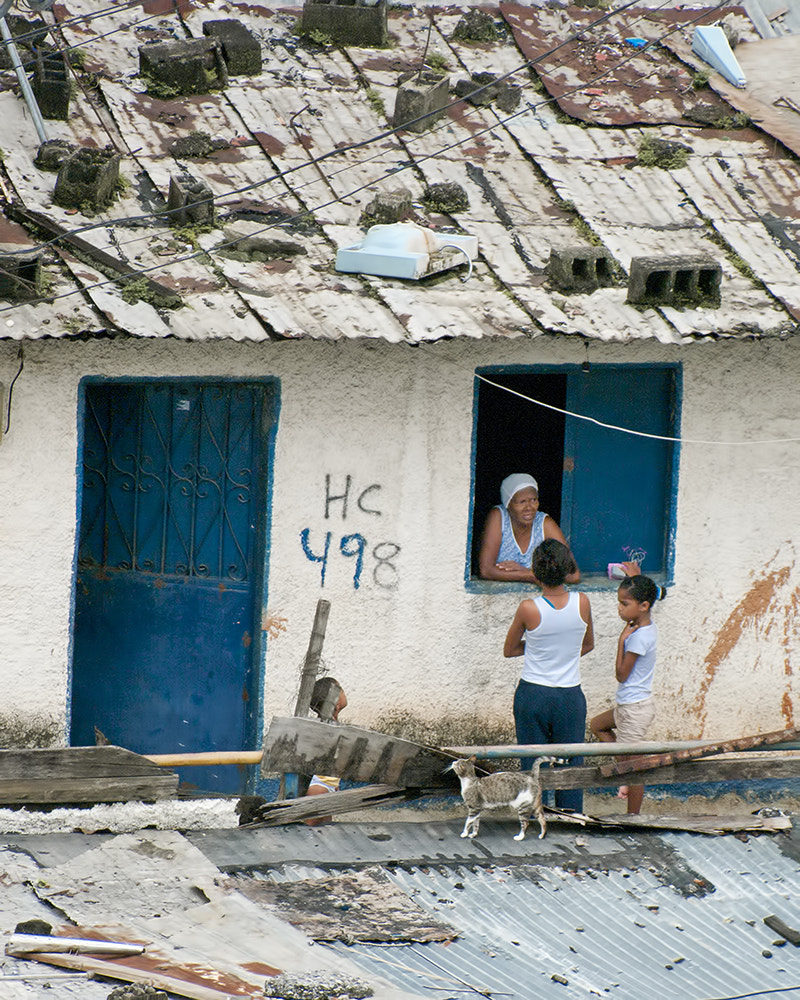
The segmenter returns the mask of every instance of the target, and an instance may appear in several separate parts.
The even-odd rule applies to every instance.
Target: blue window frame
[[[539,482],[540,508],[559,522],[582,571],[584,585],[608,585],[607,563],[624,561],[634,551],[645,552],[641,570],[661,582],[669,582],[672,573],[679,446],[668,438],[679,437],[681,374],[677,365],[593,365],[589,366],[480,368],[476,371],[473,441],[473,476],[471,524],[466,578],[470,589],[513,589],[525,585],[478,581],[478,556],[483,524],[490,508],[499,503],[499,483],[512,472],[529,472]],[[636,431],[633,435],[604,425]]]

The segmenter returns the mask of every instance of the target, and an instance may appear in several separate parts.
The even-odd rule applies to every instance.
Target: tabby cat
[[[457,759],[449,766],[460,779],[462,798],[469,811],[461,837],[473,839],[478,833],[481,813],[483,809],[508,806],[517,809],[521,829],[513,838],[518,841],[523,840],[532,814],[537,817],[540,827],[539,840],[545,836],[546,828],[539,777],[541,763],[553,761],[557,758],[547,757],[535,758],[531,771],[498,772],[482,777],[476,775],[474,766],[476,758]]]

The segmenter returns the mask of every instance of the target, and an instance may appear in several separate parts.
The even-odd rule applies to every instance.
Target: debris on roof
[[[739,7],[611,10],[507,4],[479,9],[492,31],[465,26],[462,8],[436,8],[432,18],[412,8],[358,8],[358,16],[385,17],[392,48],[377,48],[364,34],[337,46],[284,11],[240,5],[233,16],[215,0],[145,18],[137,7],[109,11],[99,32],[94,9],[81,0],[56,8],[60,28],[24,20],[19,46],[29,23],[48,33],[48,46],[82,50],[72,67],[86,88],[71,97],[69,117],[47,121],[51,141],[98,156],[108,147],[121,176],[110,205],[103,185],[95,208],[56,204],[56,173],[36,166],[40,144],[12,83],[0,92],[4,122],[2,182],[6,217],[17,219],[32,239],[49,298],[21,297],[0,332],[5,337],[88,336],[120,332],[133,336],[250,340],[371,338],[417,343],[447,338],[576,335],[610,341],[650,339],[672,344],[703,337],[785,336],[798,326],[795,192],[799,166],[758,129],[774,134],[788,149],[800,150],[795,74],[778,70],[796,64],[798,34],[764,39]],[[429,278],[335,272],[332,262],[364,242],[369,205],[400,182],[408,193],[407,220],[452,243],[474,237],[479,246],[469,283],[457,267]],[[631,302],[625,279],[634,258],[711,257],[720,266],[719,301]],[[158,55],[184,43],[196,46],[223,88],[181,96],[153,86]],[[735,53],[749,83],[742,91],[708,69],[690,47],[695,28],[728,25],[740,40]],[[551,254],[579,245],[603,250],[614,264],[607,281],[566,289],[551,281]],[[391,128],[403,84],[423,76],[447,95],[420,131]],[[689,152],[655,170],[642,165],[641,149],[654,138]],[[441,184],[457,185],[464,197],[449,204],[429,196]],[[326,4],[314,4],[314,15],[334,17]],[[141,76],[140,50],[152,72]]]

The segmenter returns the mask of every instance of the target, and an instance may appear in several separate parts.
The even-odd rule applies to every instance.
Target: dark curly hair
[[[547,586],[553,587],[562,585],[570,574],[576,572],[577,568],[575,561],[568,547],[556,539],[546,539],[533,551],[531,568],[534,575],[539,582]]]
[[[624,590],[635,600],[639,602],[647,602],[652,606],[658,600],[663,600],[666,595],[666,588],[660,587],[649,577],[642,575],[631,577],[626,577],[620,582],[619,589]]]

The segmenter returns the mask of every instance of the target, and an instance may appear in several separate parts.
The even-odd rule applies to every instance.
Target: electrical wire
[[[60,27],[68,27],[84,23],[135,7],[143,7],[148,0],[129,0],[129,2],[107,6],[101,9],[78,15],[57,22]],[[168,12],[162,12],[145,16],[129,24],[113,29],[105,34],[94,36],[87,44],[100,40],[119,31],[128,30],[155,18],[165,18]],[[25,45],[29,41],[35,41],[41,33],[41,29],[34,29],[30,31],[13,35],[13,42]],[[190,0],[172,0],[176,14],[183,8],[192,8],[195,4]],[[82,43],[69,48],[83,48]],[[30,65],[36,60],[32,60],[26,65]]]
[[[638,4],[640,0],[633,0],[622,7],[598,19],[541,55],[510,71],[502,77],[495,79],[460,99],[451,103],[450,108],[461,102],[469,102],[472,97],[483,92],[515,74],[552,55],[565,45],[576,40],[590,28],[594,28],[616,14],[626,9],[633,4]],[[337,176],[341,173],[351,171],[354,166],[360,167],[375,160],[387,155],[386,149],[381,149],[371,156],[364,157],[355,164],[346,164],[338,169],[330,171],[327,175],[323,175],[323,181],[329,182],[330,178]],[[200,200],[192,204],[199,205],[214,201],[218,206],[222,204],[224,199],[242,194],[241,189],[235,189],[234,191]],[[664,0],[656,6],[647,9],[647,13],[627,24],[625,30],[631,30],[639,21],[644,20],[651,12],[659,10],[672,4],[673,0]],[[400,137],[401,146],[407,149],[415,140],[421,140],[423,136],[412,132]],[[121,249],[150,238],[150,233],[127,240],[120,240],[117,246]],[[290,193],[295,195],[304,188],[317,183],[318,177],[294,185],[289,189]],[[426,113],[411,122],[406,123],[394,129],[394,133],[402,132],[407,129],[409,124],[425,120],[430,115],[440,113],[435,111]],[[426,131],[424,138],[428,139],[439,131],[450,128],[449,120],[439,125],[434,126]],[[506,120],[501,119],[497,122],[473,135],[472,138],[485,134],[487,130],[491,131]],[[311,158],[304,163],[293,169],[301,170],[308,166],[315,166],[320,158]],[[468,104],[463,113],[464,118],[481,110],[476,106]],[[532,109],[529,105],[527,110],[535,110],[543,105],[557,100],[557,98],[552,98],[535,104]],[[276,174],[273,178],[267,178],[263,183],[271,183],[278,180],[282,180],[286,172]],[[588,84],[582,84],[568,91],[563,96],[567,96],[584,88]],[[610,69],[590,80],[588,86],[612,70]],[[337,155],[347,150],[338,147],[333,154]],[[418,161],[408,160],[408,167],[413,167]],[[561,69],[571,64],[560,64],[553,68]],[[615,64],[613,68],[614,73],[624,61]],[[368,139],[366,143],[372,143],[377,139]],[[390,172],[397,172],[396,164]],[[377,138],[382,138],[389,133],[383,133]],[[638,53],[634,53],[629,58],[635,58]],[[259,235],[263,229],[251,235]],[[115,224],[126,221],[122,219]],[[273,225],[281,225],[284,223],[277,223]],[[58,238],[49,242],[56,242]],[[275,227],[271,224],[268,228]],[[160,217],[154,214],[154,218]],[[342,197],[351,196],[347,194]],[[326,205],[333,203],[329,201]],[[319,208],[310,210],[315,211]]]
[[[593,417],[547,403],[496,382],[477,372],[474,377],[496,388],[501,389],[519,398],[551,411],[557,412],[571,418],[589,423],[599,427],[637,437],[684,445],[685,444],[709,446],[754,446],[784,444],[800,442],[800,437],[769,439],[738,440],[702,439],[653,434],[605,422]]]
[[[502,118],[465,138],[447,145],[437,152],[399,166],[393,166],[384,176],[343,195],[298,215],[299,219],[348,197],[386,178],[442,153],[490,132],[514,118],[582,90],[616,71],[632,59],[637,58],[655,44],[660,43],[661,39],[657,39],[586,81],[567,90],[559,98],[549,97],[528,106],[521,111]],[[326,151],[299,164],[277,172],[272,176],[232,190],[220,195],[198,200],[194,205],[201,205],[209,203],[223,204],[227,198],[234,198],[285,178],[310,166],[316,166],[331,159],[383,141],[439,112],[438,110],[426,113],[402,125],[382,131],[368,138]],[[467,95],[451,102],[444,110],[448,110],[464,103],[517,73],[532,67],[539,62],[616,15],[638,4],[641,0],[629,0],[623,6],[600,17],[541,55],[525,62]],[[77,227],[30,250],[22,250],[21,253],[31,253],[57,243],[62,239],[109,226],[108,220]],[[162,220],[182,209],[175,209],[157,213],[153,212],[110,220],[116,226],[153,220]],[[729,0],[721,0],[715,6],[703,9],[696,18],[676,26],[660,37],[663,38],[729,5]],[[667,6],[671,0],[663,0],[659,7]],[[276,225],[272,224],[265,229],[273,229]],[[347,165],[344,170],[352,169],[352,165]],[[446,122],[441,128],[448,127]],[[189,259],[181,257],[177,260]]]
[[[192,260],[233,246],[242,240],[306,218],[327,207],[375,185],[408,169],[415,168],[419,165],[467,142],[474,142],[476,138],[493,130],[524,114],[535,112],[538,108],[554,102],[556,98],[548,97],[496,121],[482,129],[412,161],[392,168],[381,177],[375,178],[343,194],[277,223],[272,223],[253,233],[217,245],[209,251],[202,249],[186,254],[176,256],[166,261],[133,271],[126,280],[133,280],[157,270],[162,271],[175,264]],[[347,146],[328,151],[301,164],[276,173],[273,177],[255,182],[219,197],[218,201],[255,189],[284,178],[302,169],[325,161],[334,156],[365,147],[393,135],[406,126],[383,131],[372,138],[353,143]],[[664,38],[729,5],[729,0],[721,0],[713,7],[703,9],[697,17],[677,25],[625,58],[588,81],[584,81],[560,95],[559,99],[584,89],[589,85],[615,72],[630,60],[641,56],[644,51],[661,42]],[[109,219],[68,231],[26,252],[31,253],[87,231],[110,226]],[[95,288],[117,283],[119,279],[114,278],[83,285],[74,290],[50,297],[48,301],[64,298],[90,291]],[[149,213],[111,221],[113,225],[120,225],[126,222],[145,221],[152,218],[161,218],[171,213]],[[529,60],[522,66],[494,80],[478,91],[474,91],[470,96],[497,84],[498,80],[503,79],[545,57],[549,54],[545,53],[533,60]],[[0,308],[0,314],[17,309],[16,304]],[[576,38],[598,22],[593,22],[588,28],[574,34]],[[447,107],[452,107],[467,99],[462,97]],[[561,48],[565,41],[554,48]],[[606,20],[607,15],[598,20]],[[213,197],[204,201],[214,201]],[[203,204],[203,200],[193,204]],[[639,0],[630,0],[633,4]],[[423,115],[419,120],[429,116]]]

